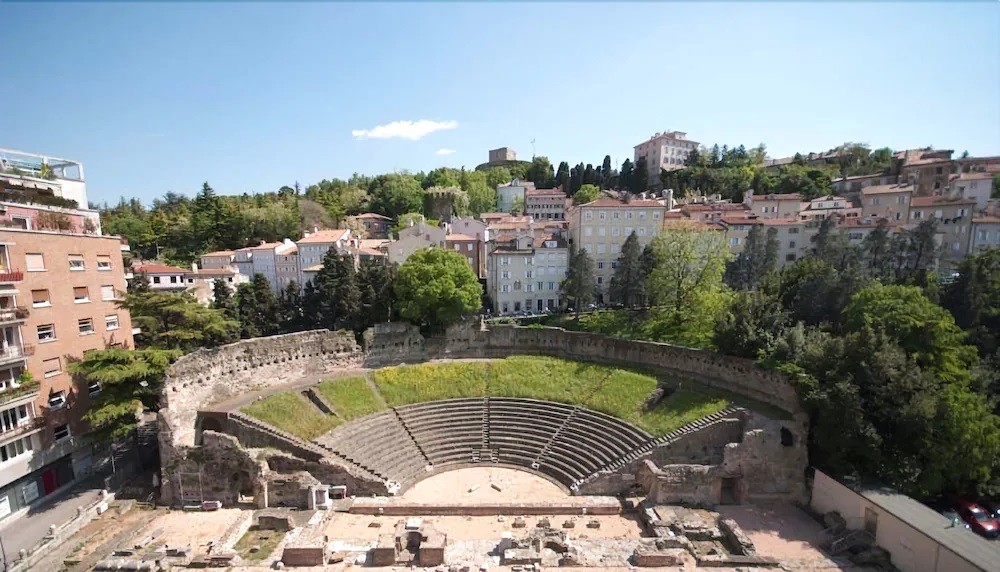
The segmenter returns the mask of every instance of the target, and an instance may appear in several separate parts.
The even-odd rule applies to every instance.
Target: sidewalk
[[[39,542],[47,533],[51,525],[59,526],[75,517],[78,507],[89,505],[98,499],[103,485],[103,478],[99,476],[84,479],[70,486],[67,490],[50,496],[40,503],[29,508],[27,513],[11,521],[0,524],[0,534],[7,565],[11,564],[17,557],[21,549],[29,549]]]

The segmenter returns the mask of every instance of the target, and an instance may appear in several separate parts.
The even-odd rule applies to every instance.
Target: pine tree
[[[254,275],[250,283],[240,284],[237,289],[237,312],[241,325],[240,337],[245,339],[255,337],[272,335],[278,331],[280,319],[277,299],[271,289],[270,284],[266,277],[259,273]]]
[[[233,320],[237,320],[238,318],[232,292],[227,283],[222,279],[216,279],[213,283],[213,298],[212,307],[222,311],[226,317]]]
[[[201,347],[213,347],[234,341],[237,337],[240,324],[228,318],[221,311],[203,306],[189,293],[177,293],[149,292],[140,294],[127,292],[125,299],[117,303],[119,307],[129,310],[133,324],[141,330],[135,337],[136,348],[192,350]]]
[[[575,316],[578,320],[583,307],[593,302],[595,291],[594,264],[593,260],[584,249],[575,249],[570,254],[569,263],[566,278],[560,283],[560,291],[562,296],[575,310]]]
[[[370,326],[377,323],[389,321],[392,314],[393,291],[392,286],[392,278],[395,268],[372,258],[361,259],[357,277],[360,294],[362,320],[365,326]]]
[[[644,288],[642,266],[642,250],[639,245],[636,233],[633,231],[628,237],[623,245],[609,285],[609,295],[613,301],[623,304],[626,308],[633,308],[641,304],[644,298]]]
[[[648,189],[649,173],[646,157],[640,157],[635,166],[632,179],[633,179],[630,191],[635,194],[645,193]]]
[[[611,159],[610,155],[606,155],[601,166],[601,183],[600,185],[602,189],[606,189],[610,187],[612,172]]]
[[[285,333],[302,331],[306,329],[304,310],[304,301],[298,282],[292,281],[279,294],[277,302],[278,306],[279,324],[279,332]]]
[[[778,248],[777,231],[772,227],[768,229],[765,235],[761,224],[753,224],[747,237],[743,249],[738,256],[727,264],[724,279],[727,285],[736,290],[755,290],[764,276],[775,269]]]
[[[338,326],[356,329],[361,322],[361,298],[357,280],[356,269],[353,258],[347,254],[336,257],[336,266],[335,281],[333,289]]]
[[[567,192],[568,186],[570,169],[568,163],[562,160],[559,165],[556,173],[555,180],[556,187],[560,187],[565,192]]]
[[[625,159],[620,170],[618,178],[618,191],[630,192],[633,181],[633,167],[630,159]]]

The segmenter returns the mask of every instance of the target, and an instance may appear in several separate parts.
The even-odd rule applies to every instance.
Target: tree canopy
[[[439,248],[426,248],[414,252],[399,268],[393,287],[400,316],[417,324],[435,331],[440,331],[459,320],[462,316],[473,313],[480,308],[482,289],[477,277],[463,256],[453,251]]]

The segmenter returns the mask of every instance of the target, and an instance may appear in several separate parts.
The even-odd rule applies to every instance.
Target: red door
[[[43,473],[43,484],[44,494],[48,495],[58,487],[58,478],[56,468],[50,468]]]

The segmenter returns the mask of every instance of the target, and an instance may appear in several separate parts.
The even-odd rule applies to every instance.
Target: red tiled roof
[[[1000,224],[1000,216],[987,215],[985,216],[973,217],[973,223],[998,224]]]
[[[181,269],[181,268],[153,263],[150,263],[135,267],[135,271],[137,272],[149,274],[181,274],[190,272],[190,270]]]
[[[459,241],[474,241],[477,239],[465,234],[457,233],[455,234],[450,234],[446,235],[445,240],[448,241],[458,242]]]
[[[719,220],[726,224],[734,225],[755,224],[759,224],[761,221],[757,218],[742,217],[722,216]]]
[[[907,182],[903,184],[875,185],[866,187],[861,190],[862,195],[882,194],[886,194],[904,192],[912,192],[915,188]]]
[[[249,248],[252,250],[266,250],[273,249],[284,244],[281,242],[273,242],[269,243],[265,243]]]
[[[201,257],[214,257],[227,256],[231,256],[235,254],[235,252],[231,250],[221,250],[223,251],[218,251],[206,253],[201,255]]]
[[[321,230],[311,234],[298,241],[299,244],[306,243],[329,243],[338,242],[339,240],[346,239],[350,231],[347,229],[336,229],[332,230]]]

